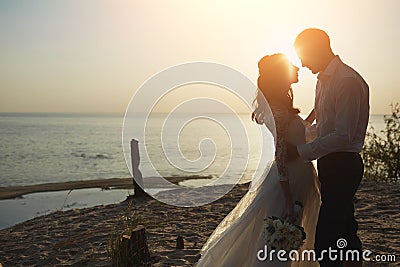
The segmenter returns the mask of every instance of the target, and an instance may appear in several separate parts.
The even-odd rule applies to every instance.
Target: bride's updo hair
[[[271,108],[275,105],[277,105],[285,107],[289,113],[296,114],[300,113],[299,109],[293,107],[293,91],[290,85],[298,80],[293,78],[293,69],[295,68],[290,62],[284,54],[279,53],[265,56],[258,62],[259,74],[257,82],[258,86],[257,95],[253,102],[254,110],[251,118],[261,125],[263,123],[262,119],[266,107],[260,103],[264,96]]]

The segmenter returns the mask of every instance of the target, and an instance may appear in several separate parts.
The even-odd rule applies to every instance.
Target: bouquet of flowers
[[[284,251],[298,250],[303,244],[306,237],[306,234],[303,227],[291,223],[280,218],[273,216],[264,219],[264,239],[267,246],[273,249],[278,250],[286,250]],[[299,205],[302,203],[295,203]]]

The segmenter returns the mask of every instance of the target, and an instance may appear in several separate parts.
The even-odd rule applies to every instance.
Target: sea
[[[20,186],[37,184],[84,180],[131,177],[130,168],[130,146],[126,139],[127,125],[124,121],[125,115],[120,113],[96,114],[26,113],[0,113],[0,187]],[[215,177],[226,175],[237,181],[238,175],[243,177],[242,182],[250,181],[253,174],[259,165],[261,142],[267,143],[266,148],[270,152],[267,157],[273,158],[273,136],[260,137],[259,127],[251,121],[248,114],[233,115],[229,114],[215,114],[211,117],[193,118],[193,114],[184,114],[168,119],[167,126],[165,113],[146,118],[142,114],[130,115],[130,125],[144,126],[139,123],[146,121],[144,140],[139,140],[140,168],[143,178],[154,176],[154,170],[162,176],[198,176]],[[0,200],[0,229],[38,215],[61,209],[83,207],[111,203],[123,200],[130,192],[126,190],[113,191],[113,193],[103,192],[99,189],[84,189],[71,192],[36,193],[13,200]],[[369,124],[378,132],[385,127],[382,115],[371,115]],[[241,133],[232,133],[232,121],[239,120],[249,132],[249,137]],[[196,186],[201,179],[183,181],[182,186]],[[231,158],[238,158],[242,161],[231,162]],[[55,199],[59,199],[55,205]]]
[[[123,117],[119,114],[72,114],[30,113],[1,113],[0,118],[0,186],[15,186],[94,179],[124,177],[129,177],[129,172],[126,166],[121,144],[121,133]]]
[[[0,187],[16,186],[82,180],[131,177],[125,157],[129,160],[130,147],[122,144],[122,135],[124,128],[124,114],[70,114],[48,113],[0,113]],[[207,142],[200,142],[209,137],[218,146],[215,152],[220,162],[226,163],[234,152],[230,152],[229,135],[224,129],[209,120],[201,121],[188,126],[186,131],[180,131],[180,142],[179,147],[169,149],[170,161],[166,160],[162,152],[164,144],[160,140],[160,126],[164,116],[160,115],[152,118],[155,123],[149,123],[147,133],[146,152],[151,155],[150,162],[141,162],[140,168],[145,178],[147,170],[156,168],[162,176],[185,176],[198,175],[211,176],[218,175],[226,168],[226,164],[220,164],[214,159],[215,166],[210,166],[199,171],[195,167],[191,170],[178,168],[172,164],[174,158],[179,159],[183,157],[191,162],[202,156],[207,147]],[[377,133],[384,128],[383,115],[371,115],[370,123]],[[240,155],[247,151],[249,145],[244,138],[236,145]],[[241,119],[247,124],[253,124],[247,114],[240,114]],[[190,120],[192,115],[181,115],[177,121]],[[217,119],[224,118],[237,115],[221,114],[215,114]],[[251,167],[257,166],[253,161],[257,160],[256,155],[249,159]],[[144,146],[144,140],[138,140],[140,144],[139,148],[143,150]],[[170,127],[175,128],[173,120]],[[255,141],[254,146],[260,144]]]
[[[38,184],[83,180],[131,177],[130,170],[130,148],[129,143],[122,144],[122,139],[124,128],[124,114],[100,114],[0,113],[0,187],[19,186]],[[251,153],[250,148],[257,150],[258,142],[249,143],[249,139],[254,140],[258,138],[246,138],[239,134],[234,135],[227,132],[227,128],[232,127],[230,120],[238,117],[228,114],[217,114],[211,119],[207,118],[192,120],[190,124],[182,125],[182,121],[190,122],[194,116],[190,114],[169,119],[168,125],[165,124],[165,116],[161,114],[147,119],[145,140],[139,140],[140,167],[143,177],[154,176],[154,169],[162,176],[217,176],[224,172],[231,157],[238,157],[250,154],[247,164],[255,168],[257,153]],[[254,131],[259,127],[249,119],[248,115],[243,114],[238,116],[250,128],[250,135],[258,134]],[[132,124],[140,128],[139,121],[143,120],[142,114],[137,116]],[[237,172],[233,170],[232,175],[239,175],[241,168]],[[182,161],[188,161],[186,165],[182,166]],[[272,142],[268,148],[272,149]]]

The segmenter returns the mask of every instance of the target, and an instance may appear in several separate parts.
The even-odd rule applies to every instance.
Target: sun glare
[[[282,51],[287,57],[292,64],[298,67],[301,67],[301,63],[300,60],[297,55],[294,49],[295,48],[287,48]]]
[[[276,39],[275,39],[273,43],[271,43],[265,42],[271,47],[269,51],[266,52],[266,54],[282,53],[285,54],[289,61],[294,65],[298,67],[301,67],[301,62],[297,55],[293,45],[293,41],[291,37],[296,35],[294,34],[296,33],[288,33],[284,36],[278,35]]]

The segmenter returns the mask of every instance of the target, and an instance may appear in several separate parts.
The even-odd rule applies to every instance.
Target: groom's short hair
[[[330,43],[330,39],[327,33],[324,31],[320,29],[314,28],[310,28],[302,31],[296,38],[294,45],[296,49],[302,50],[302,48],[310,49],[315,50],[327,50],[325,49],[331,50]]]

